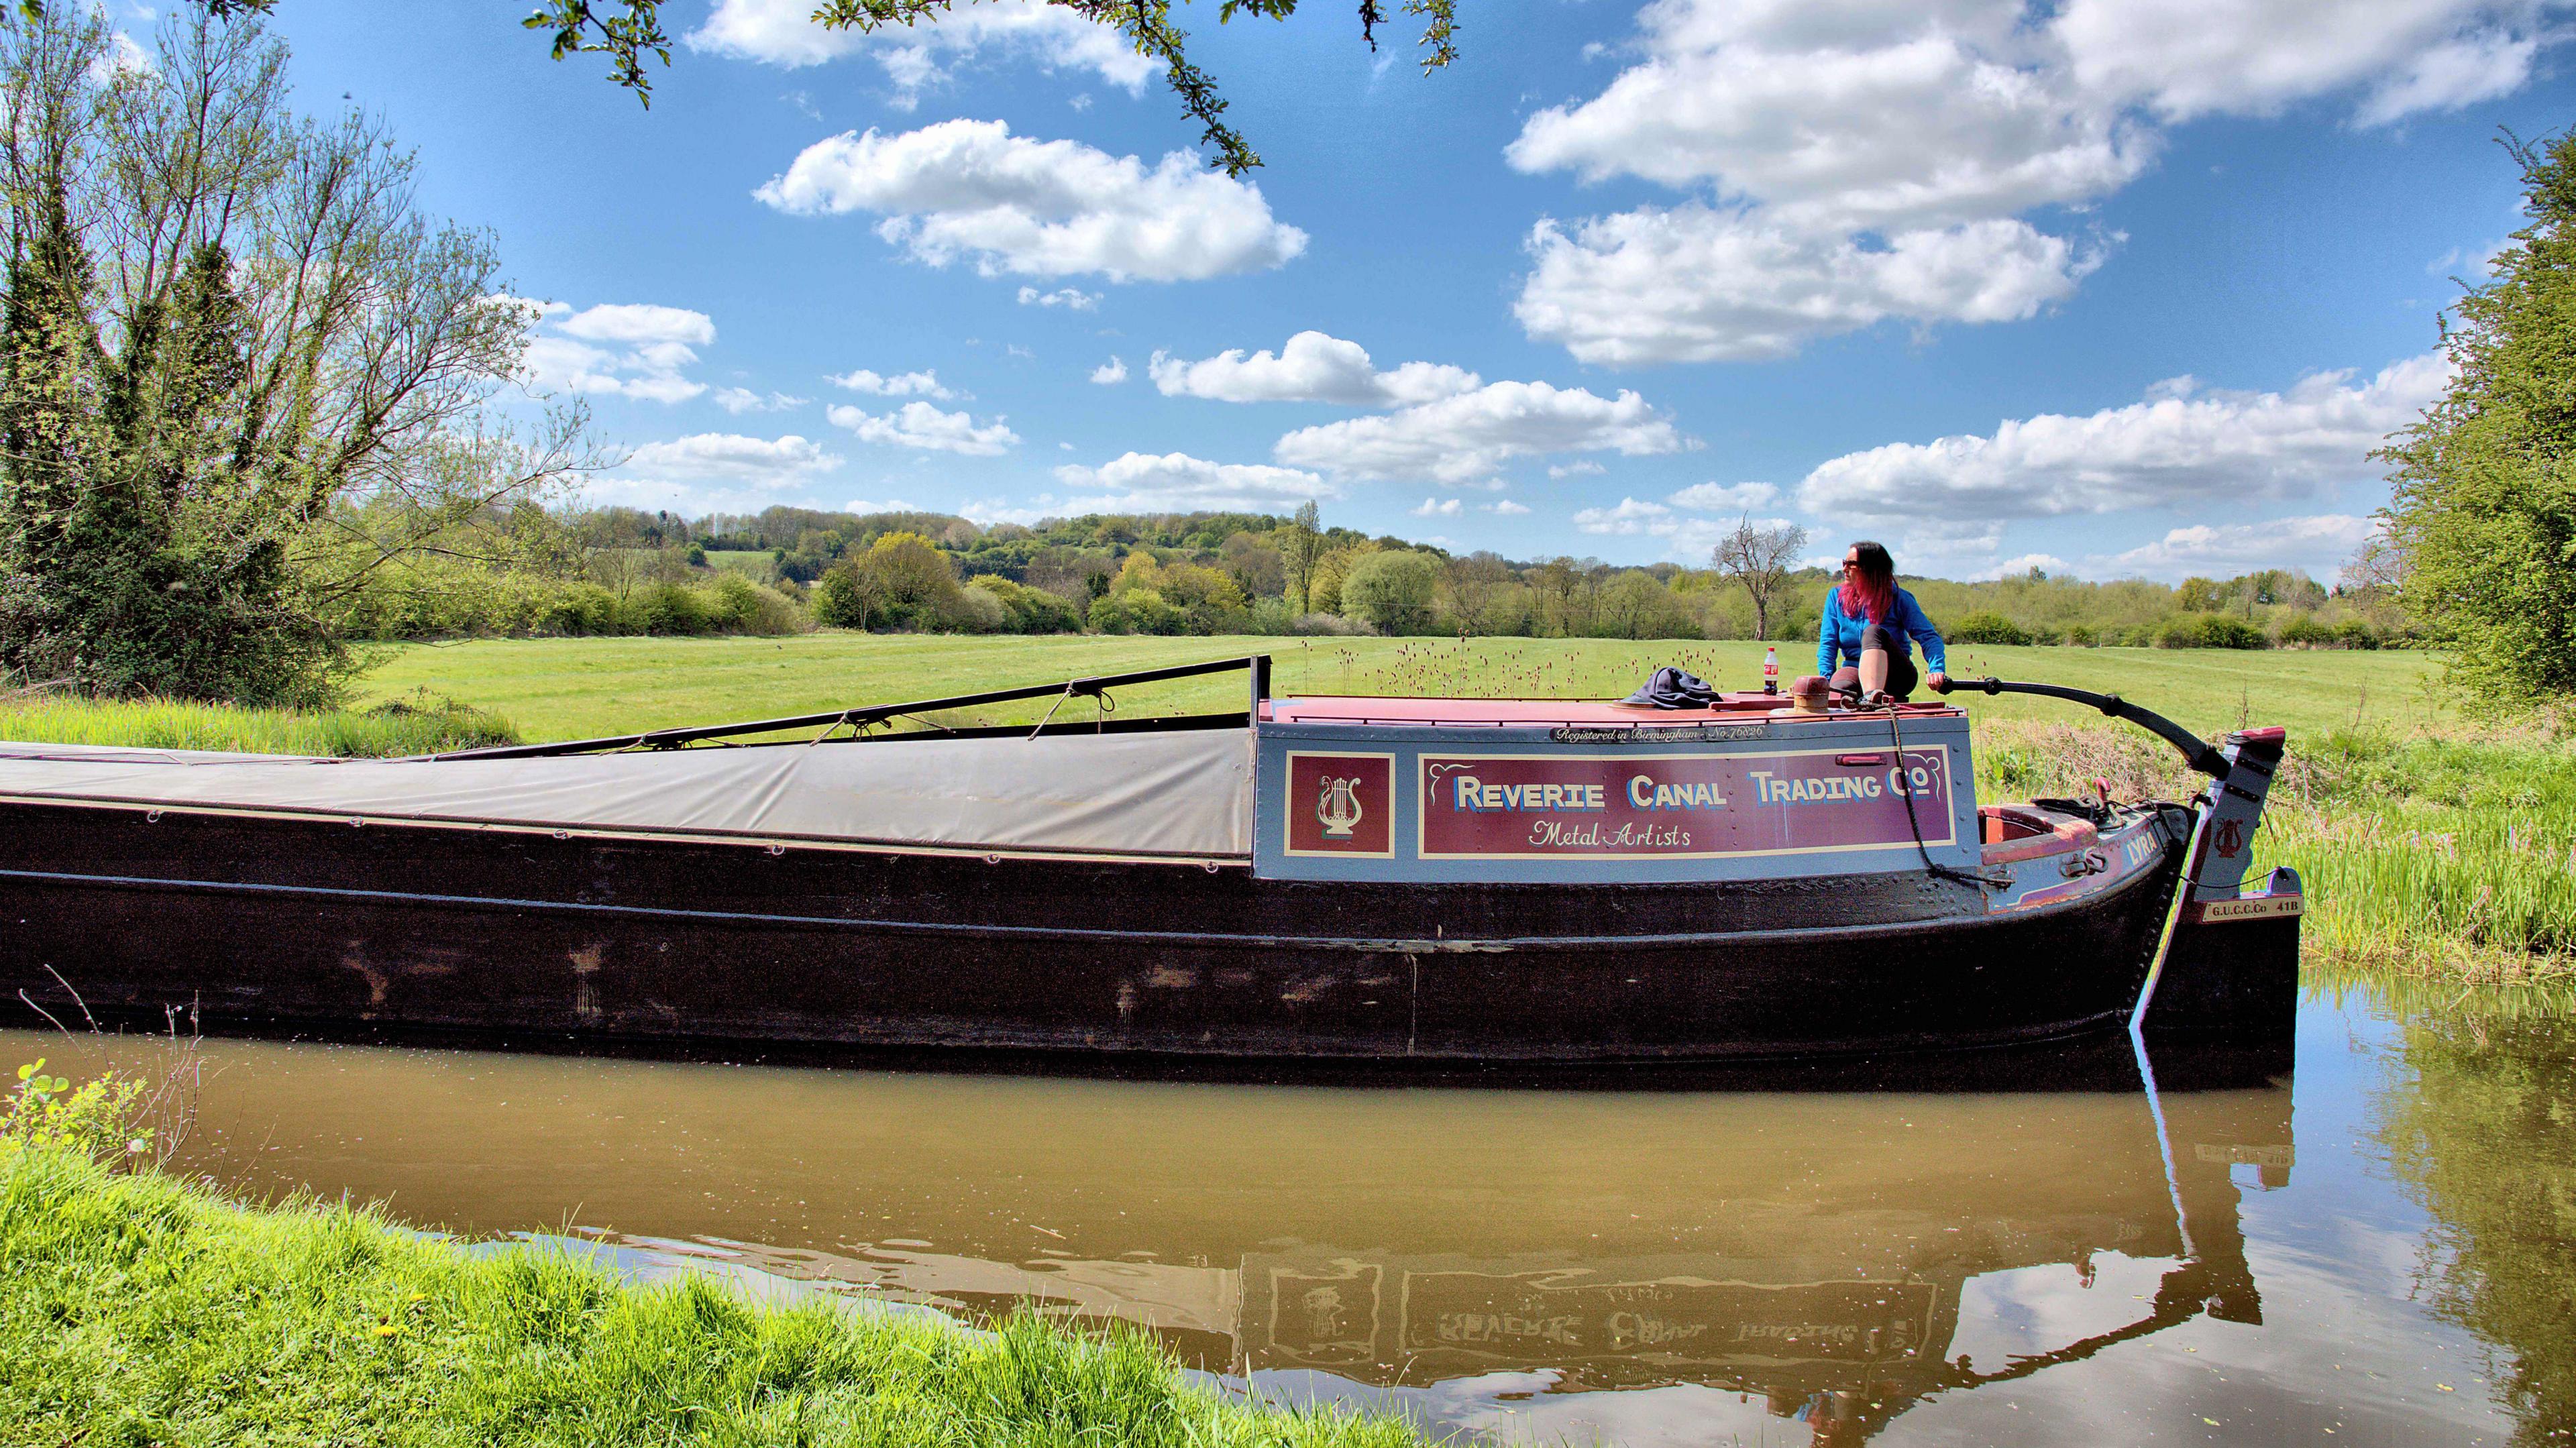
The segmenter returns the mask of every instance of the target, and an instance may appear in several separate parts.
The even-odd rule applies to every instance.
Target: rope
[[[1038,738],[1063,704],[1075,695],[1075,681],[1068,681],[1063,693],[1054,700],[1029,737],[1033,739]]]
[[[1887,706],[1896,764],[1894,773],[1900,795],[1905,801],[1906,811],[1914,842],[1925,869],[1935,877],[1985,888],[2007,889],[2016,882],[2009,874],[1994,876],[1960,870],[1939,863],[1933,860],[1924,841],[1915,804],[1915,794],[1904,755],[1898,705],[1891,701]]]

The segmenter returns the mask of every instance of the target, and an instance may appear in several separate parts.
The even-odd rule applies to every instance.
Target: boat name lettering
[[[1600,784],[1531,783],[1527,784],[1484,784],[1472,775],[1459,774],[1453,780],[1457,808],[1469,810],[1601,810],[1606,808],[1605,791]]]
[[[1636,808],[1648,810],[1724,808],[1727,804],[1717,783],[1710,781],[1661,782],[1648,775],[1639,774],[1631,777],[1627,786],[1628,801]]]
[[[1874,799],[1881,797],[1882,786],[1879,778],[1867,775],[1782,778],[1769,771],[1751,771],[1748,776],[1755,782],[1756,802],[1763,804],[1794,804],[1837,800]],[[1929,772],[1917,766],[1911,772],[1916,789],[1928,792],[1931,782]],[[1888,771],[1888,789],[1902,790],[1895,782],[1895,770]]]

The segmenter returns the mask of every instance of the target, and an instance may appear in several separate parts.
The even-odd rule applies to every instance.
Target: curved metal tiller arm
[[[2050,684],[2006,681],[1990,676],[1982,679],[1951,678],[1934,690],[1940,693],[1970,691],[1988,694],[2015,693],[2058,698],[2094,707],[2104,714],[2131,722],[2161,737],[2180,751],[2193,769],[2221,780],[2229,774],[2230,764],[2218,750],[2170,719],[2128,702],[2117,696]]]

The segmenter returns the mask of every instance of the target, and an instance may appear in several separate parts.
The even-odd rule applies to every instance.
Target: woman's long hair
[[[1895,605],[1896,589],[1892,557],[1884,545],[1874,541],[1861,541],[1851,545],[1850,554],[1858,559],[1857,569],[1847,574],[1839,590],[1839,603],[1846,617],[1866,617],[1870,622],[1884,624]]]

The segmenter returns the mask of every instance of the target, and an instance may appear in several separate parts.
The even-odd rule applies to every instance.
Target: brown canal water
[[[2396,1017],[2348,998],[2305,1008],[2293,1076],[2238,1089],[1821,1093],[1576,1091],[1161,1083],[584,1059],[463,1051],[208,1040],[201,1117],[177,1166],[262,1198],[300,1189],[379,1201],[417,1227],[575,1246],[642,1277],[717,1271],[768,1297],[833,1296],[926,1305],[973,1319],[1020,1301],[1151,1325],[1194,1368],[1295,1399],[1334,1398],[1407,1412],[1433,1432],[1611,1444],[2561,1442],[2576,1425],[2576,1033],[2565,1022]],[[5,1032],[0,1048],[78,1071],[96,1063],[72,1041]]]

